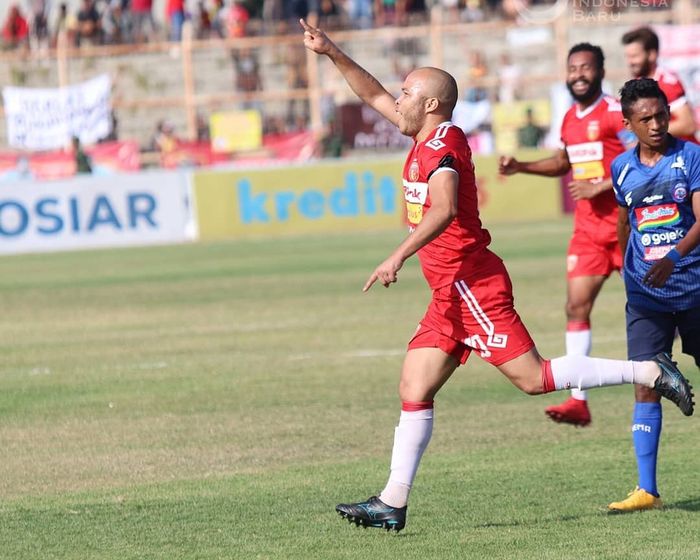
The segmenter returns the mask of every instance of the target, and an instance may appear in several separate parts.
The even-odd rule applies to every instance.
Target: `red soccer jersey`
[[[670,109],[672,112],[677,108],[687,103],[686,93],[682,84],[677,74],[669,70],[657,67],[653,77],[658,83],[660,88],[666,96],[669,104]],[[680,139],[697,143],[697,141],[694,136],[684,136]],[[671,113],[671,122],[675,117]]]
[[[614,158],[626,150],[621,139],[625,134],[620,104],[613,98],[602,94],[599,100],[582,112],[576,104],[569,109],[564,117],[561,130],[561,138],[566,150],[573,174],[573,180],[588,180],[595,183],[611,177],[610,166]],[[594,197],[577,201],[575,209],[575,229],[586,231],[593,239],[601,243],[614,242],[617,238],[616,226],[617,222],[617,204],[612,188]]]
[[[411,231],[416,227],[430,210],[431,205],[428,180],[435,173],[457,173],[459,178],[457,215],[441,234],[418,251],[423,273],[431,289],[436,289],[452,283],[460,277],[460,270],[464,270],[466,257],[472,257],[488,246],[491,239],[487,230],[483,228],[479,218],[474,167],[468,142],[462,130],[450,122],[443,122],[422,143],[416,143],[406,159],[403,171],[403,186],[407,209],[407,216]]]

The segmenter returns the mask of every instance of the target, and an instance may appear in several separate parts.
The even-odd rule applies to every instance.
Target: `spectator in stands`
[[[375,24],[378,26],[387,26],[404,25],[406,21],[406,0],[374,0],[374,4]]]
[[[242,0],[231,0],[231,4],[224,12],[223,17],[226,36],[231,37],[243,37],[247,35],[247,27],[250,17],[249,13]]]
[[[67,4],[64,2],[59,5],[59,9],[53,29],[53,33],[51,39],[51,47],[56,47],[58,40],[58,36],[62,33],[69,34],[69,17]],[[73,36],[71,35],[68,40],[69,44],[73,44],[75,40]]]
[[[178,140],[174,131],[174,127],[170,121],[162,120],[157,123],[155,132],[152,138],[150,147],[153,151],[157,151],[163,153],[169,153],[175,151],[178,145]]]
[[[482,81],[488,74],[488,69],[485,56],[480,50],[475,50],[470,53],[468,76],[469,86],[465,94],[465,101],[472,103],[483,101],[489,98],[488,90],[483,86]]]
[[[298,25],[299,19],[307,17],[309,10],[309,4],[307,0],[282,0],[283,14],[284,19],[291,25]]]
[[[15,48],[28,45],[29,35],[29,27],[27,21],[22,14],[18,4],[12,4],[8,10],[8,14],[2,29],[2,33],[3,45],[7,48]]]
[[[196,133],[198,142],[210,142],[211,137],[210,132],[210,128],[208,120],[203,114],[198,112],[196,115]]]
[[[127,42],[129,33],[128,24],[122,8],[122,0],[111,0],[106,6],[102,16],[102,21],[103,39],[105,44],[119,44]]]
[[[517,135],[519,147],[524,148],[537,148],[544,138],[546,133],[544,129],[538,126],[534,121],[534,115],[531,107],[527,107],[525,114],[526,121],[524,125],[518,128]]]
[[[309,5],[309,13],[306,20],[314,27],[321,27],[326,30],[337,29],[341,26],[340,17],[341,11],[335,0],[310,0]]]
[[[373,21],[373,4],[372,0],[348,0],[348,13],[352,26],[356,28],[365,29],[372,27]]]
[[[132,39],[137,43],[154,40],[157,28],[152,12],[153,0],[131,0],[130,7],[132,31]]]
[[[78,25],[76,39],[76,45],[79,46],[87,44],[98,44],[101,42],[102,32],[100,16],[96,8],[94,0],[83,0],[80,9],[77,14],[77,21]]]
[[[469,22],[481,22],[486,18],[485,11],[481,0],[466,0],[464,7],[461,13],[461,20]]]
[[[498,93],[498,100],[502,103],[511,103],[517,99],[517,92],[522,71],[520,67],[513,61],[508,53],[503,53],[500,58],[498,70],[498,78],[499,82]]]
[[[49,36],[47,12],[47,8],[45,0],[34,0],[32,5],[31,28],[31,38],[34,43],[34,48],[42,48],[48,46]]]
[[[233,51],[233,60],[235,71],[235,82],[236,90],[240,92],[247,93],[263,90],[262,80],[260,73],[260,66],[256,51],[249,48],[242,49]],[[260,102],[253,100],[248,100],[241,105],[245,109],[261,109]]]
[[[185,4],[184,0],[166,0],[166,20],[169,26],[169,38],[171,41],[178,42],[182,40],[182,30],[185,19]]]
[[[76,165],[76,173],[81,174],[88,174],[92,173],[92,163],[90,157],[85,152],[82,147],[78,137],[74,136],[72,139],[72,147]]]
[[[330,120],[325,130],[320,142],[321,153],[321,157],[326,158],[340,158],[343,154],[343,141],[340,128],[336,119],[335,118]]]
[[[224,0],[214,0],[209,11],[209,18],[211,22],[212,32],[216,37],[222,38],[226,37],[226,28],[224,16],[227,10],[225,5]]]
[[[212,24],[209,13],[204,4],[204,0],[198,0],[196,11],[193,18],[194,32],[195,39],[204,39],[209,38],[212,34]]]
[[[302,45],[289,45],[286,50],[287,88],[291,90],[300,89],[304,89],[308,87],[308,80],[306,58],[306,52]],[[288,102],[286,119],[288,128],[293,129],[297,127],[300,122],[300,116],[304,116],[306,109],[306,101],[302,99],[290,99]]]

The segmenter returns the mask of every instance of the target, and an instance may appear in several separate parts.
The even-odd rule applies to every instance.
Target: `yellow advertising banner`
[[[398,159],[383,159],[362,161],[336,160],[308,165],[276,167],[250,170],[194,172],[194,182],[200,239],[249,236],[290,234],[375,229],[400,228],[403,218],[401,176],[402,161]]]
[[[242,110],[213,113],[210,117],[210,134],[213,151],[227,153],[231,152],[251,150],[260,148],[262,144],[262,120],[259,110]]]
[[[225,238],[363,230],[397,229],[405,225],[405,207],[401,177],[403,158],[394,156],[381,159],[349,160],[335,160],[303,165],[244,170],[212,170],[195,172],[193,178],[200,238],[206,240]],[[507,178],[498,176],[496,157],[476,157],[475,161],[481,213],[485,226],[492,220],[520,221],[553,218],[560,214],[559,192],[556,180],[523,175]],[[547,155],[540,153],[528,154],[526,158],[538,158]]]

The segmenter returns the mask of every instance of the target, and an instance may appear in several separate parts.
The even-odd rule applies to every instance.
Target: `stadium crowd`
[[[83,0],[74,8],[65,1],[54,7],[49,0],[12,1],[6,12],[2,26],[2,49],[55,47],[60,33],[65,31],[71,45],[128,44],[166,40],[181,41],[184,21],[192,21],[196,39],[242,37],[252,35],[285,33],[294,28],[299,17],[328,29],[363,29],[423,22],[427,20],[430,6],[437,3],[448,13],[450,21],[476,22],[496,19],[518,21],[520,9],[530,3],[543,4],[543,0],[447,0],[420,0],[165,0],[161,12],[152,0]],[[585,0],[577,0],[576,6],[588,6]],[[595,9],[618,9],[606,4]]]

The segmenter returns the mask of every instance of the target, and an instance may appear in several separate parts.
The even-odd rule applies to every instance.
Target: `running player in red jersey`
[[[697,128],[692,108],[688,102],[684,88],[677,74],[670,70],[658,66],[659,46],[659,37],[650,27],[641,27],[625,33],[622,38],[625,59],[627,63],[632,78],[650,78],[656,80],[668,100],[671,113],[668,133],[677,138],[687,141],[698,143],[695,135]]]
[[[440,388],[473,351],[498,368],[513,384],[530,395],[577,386],[581,388],[634,382],[655,388],[678,404],[685,415],[692,414],[693,404],[689,384],[665,354],[644,362],[599,359],[582,356],[567,356],[548,360],[541,358],[513,305],[512,285],[502,261],[488,249],[490,235],[482,226],[478,212],[474,167],[465,134],[450,121],[459,94],[453,76],[437,68],[420,68],[411,72],[403,83],[401,94],[396,99],[373,77],[338,48],[322,31],[301,20],[306,48],[329,57],[358,96],[416,142],[404,165],[403,182],[411,233],[370,275],[362,291],[368,291],[377,282],[387,287],[396,282],[404,262],[416,252],[434,297],[408,346],[398,387],[403,409],[395,433],[389,480],[381,493],[363,502],[340,504],[335,508],[342,516],[359,525],[399,530],[405,526],[409,493],[422,456],[432,435],[434,399]]]
[[[634,139],[623,127],[621,109],[616,100],[603,94],[604,56],[600,47],[582,43],[571,48],[568,55],[567,86],[576,103],[565,114],[561,129],[562,148],[552,157],[532,162],[521,162],[511,157],[501,157],[499,170],[503,174],[527,173],[548,176],[562,176],[572,170],[574,179],[568,185],[572,198],[576,201],[574,229],[567,252],[566,355],[588,355],[591,348],[590,316],[594,303],[603,284],[612,272],[621,269],[622,258],[617,239],[617,205],[613,194],[610,170],[611,161],[626,150],[625,144]],[[585,426],[591,421],[586,392],[574,389],[570,398],[562,404],[548,407],[544,412],[555,421]]]

